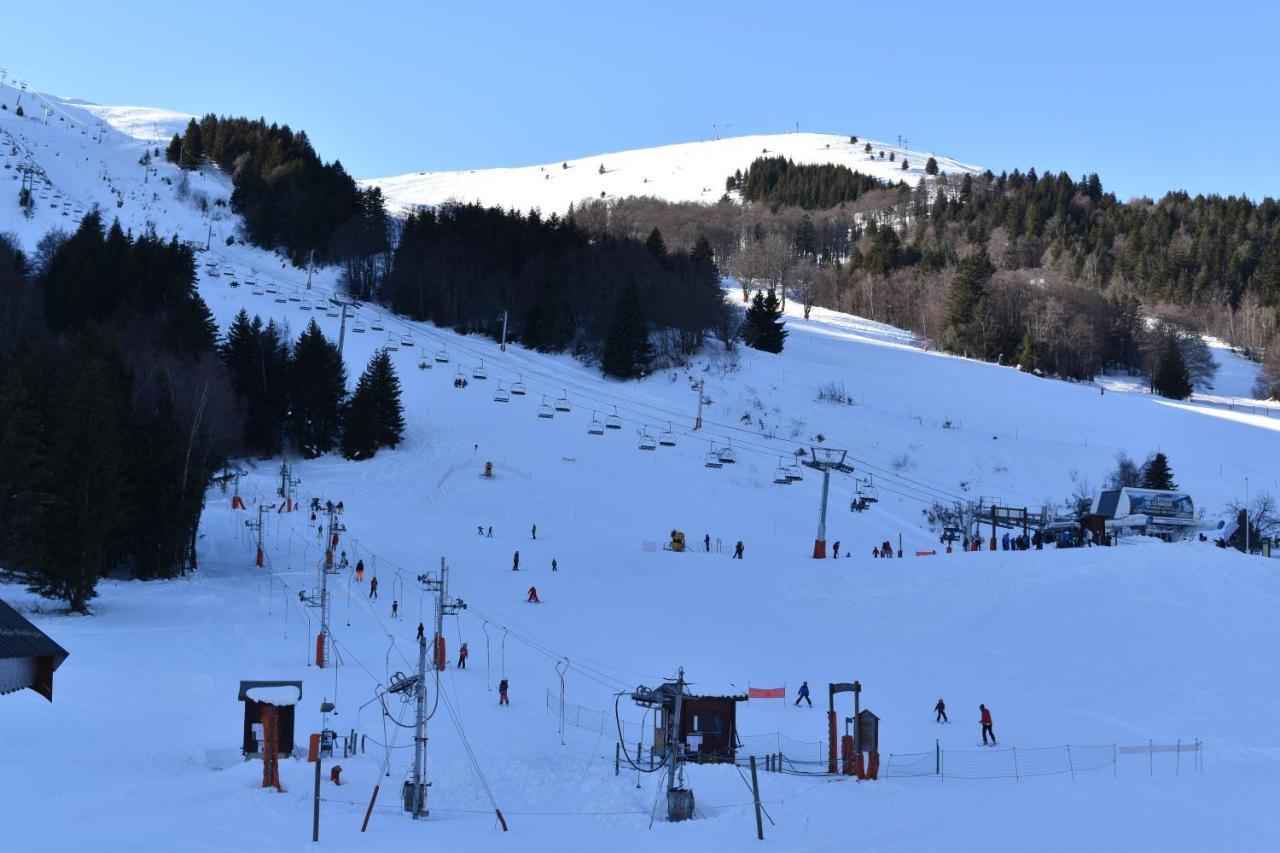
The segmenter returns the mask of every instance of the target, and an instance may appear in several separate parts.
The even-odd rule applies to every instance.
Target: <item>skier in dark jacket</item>
[[[798,695],[794,705],[797,707],[802,700],[807,702],[809,707],[814,707],[810,698],[810,693],[807,681],[803,681],[798,691]]]
[[[500,680],[499,691],[500,705],[509,705],[508,694],[508,679],[504,678]]]
[[[733,556],[734,559],[743,559],[744,549],[744,544],[740,539],[735,546],[735,550]]]
[[[936,718],[936,722],[949,722],[945,709],[945,704],[942,698],[940,698],[935,706]]]
[[[464,642],[460,645],[457,668],[462,669],[466,669],[466,662],[469,655],[467,644]]]
[[[369,595],[370,600],[376,600],[378,596],[378,580],[376,576],[371,579]]]
[[[988,735],[990,735],[991,746],[997,743],[992,726],[992,717],[990,712],[984,704],[980,704],[983,744],[986,746]]]
[[[519,571],[519,551],[515,550],[513,557],[513,564],[512,571]]]

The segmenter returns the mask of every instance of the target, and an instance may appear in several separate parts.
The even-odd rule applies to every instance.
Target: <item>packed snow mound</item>
[[[301,698],[301,689],[295,686],[281,685],[283,686],[258,686],[247,689],[244,695],[250,700],[262,704],[277,706],[291,706],[297,704]]]
[[[725,180],[739,170],[745,171],[756,158],[781,155],[803,164],[839,164],[883,180],[914,185],[922,178],[929,157],[934,156],[942,173],[980,173],[981,168],[934,154],[860,138],[852,144],[848,135],[812,133],[787,133],[743,136],[603,154],[573,160],[523,167],[444,172],[422,172],[368,180],[363,183],[381,188],[391,211],[454,201],[525,210],[538,208],[547,213],[566,211],[570,205],[591,199],[650,196],[673,202],[716,202],[725,193]],[[870,155],[863,150],[868,142],[873,147]],[[910,163],[907,170],[900,168],[904,158]]]

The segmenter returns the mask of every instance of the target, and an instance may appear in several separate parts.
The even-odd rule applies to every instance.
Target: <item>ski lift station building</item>
[[[736,725],[737,703],[747,701],[747,696],[730,694],[714,695],[693,695],[686,691],[681,694],[680,711],[680,723],[677,730],[677,736],[684,746],[683,753],[687,761],[695,763],[733,763],[739,740]],[[671,715],[674,711],[676,683],[666,682],[654,692],[660,699],[660,706],[654,720],[653,753],[658,754],[665,749],[666,733]]]
[[[0,695],[30,688],[52,702],[53,674],[68,656],[68,652],[8,604],[0,600]]]
[[[1106,537],[1130,533],[1150,536],[1170,541],[1180,540],[1190,533],[1204,527],[1198,519],[1192,497],[1185,492],[1125,487],[1117,489],[1103,490],[1098,494],[1089,513],[1082,518],[1082,524],[1100,545]]]

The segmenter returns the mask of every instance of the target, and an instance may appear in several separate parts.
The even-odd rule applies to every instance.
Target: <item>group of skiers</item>
[[[980,722],[982,732],[983,744],[987,746],[989,737],[989,744],[993,746],[997,744],[993,729],[992,716],[990,710],[983,704],[979,704]],[[805,680],[799,688],[793,706],[799,706],[802,701],[807,703],[811,709],[813,705],[810,696],[810,688]],[[936,722],[941,723],[949,723],[944,700],[940,697],[935,706]]]
[[[873,558],[892,558],[894,554],[893,546],[889,540],[884,540],[879,546],[873,547],[872,554]]]
[[[979,705],[983,744],[988,746],[988,737],[990,738],[989,745],[996,745],[997,741],[993,731],[992,716],[989,709],[983,704]],[[940,697],[934,708],[936,713],[935,721],[939,723],[949,723],[944,700]]]

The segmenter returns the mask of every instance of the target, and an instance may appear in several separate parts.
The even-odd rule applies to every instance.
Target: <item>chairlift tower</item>
[[[441,556],[439,574],[435,577],[430,572],[419,576],[418,580],[425,590],[434,593],[434,608],[433,661],[434,668],[441,671],[445,669],[447,661],[443,631],[443,620],[446,615],[456,615],[459,611],[468,608],[464,600],[448,598],[448,565],[445,558]]]
[[[683,700],[686,692],[683,667],[679,667],[676,680],[667,682],[655,689],[644,686],[637,687],[631,694],[632,700],[637,704],[655,711],[655,719],[660,711],[665,711],[664,744],[663,760],[667,766],[668,820],[672,822],[686,819],[692,815],[693,792],[683,787],[684,779],[684,756],[680,737]]]
[[[389,691],[393,693],[407,693],[412,690],[415,706],[414,766],[411,782],[406,782],[403,794],[405,808],[415,820],[429,815],[426,805],[427,773],[427,724],[426,701],[427,645],[425,635],[418,640],[419,651],[416,675],[409,677],[401,675],[392,678]],[[419,576],[418,580],[425,590],[435,593],[435,636],[433,640],[433,666],[440,671],[444,668],[443,619],[445,615],[455,615],[467,606],[462,599],[448,599],[448,563],[442,556],[439,577],[433,577],[429,572]]]
[[[285,511],[292,511],[296,506],[296,490],[300,483],[300,479],[293,477],[290,463],[287,458],[282,461],[280,468],[280,485],[278,489],[278,495],[283,499]]]
[[[251,530],[255,531],[256,539],[256,548],[255,565],[260,568],[265,567],[264,534],[265,528],[264,517],[265,513],[274,508],[276,504],[269,504],[259,503],[257,509],[257,520],[245,520],[245,525]],[[238,483],[240,475],[238,472],[235,476],[237,484],[236,492],[238,495]]]
[[[828,447],[811,447],[811,457],[801,464],[821,471],[823,475],[817,535],[814,545],[813,559],[826,559],[826,521],[829,491],[830,472],[834,470],[852,474],[853,468],[845,463],[847,450]]]
[[[327,529],[324,556],[319,564],[317,590],[310,596],[300,592],[299,596],[306,604],[320,608],[320,625],[316,640],[315,664],[320,668],[324,668],[326,664],[332,660],[329,650],[332,640],[330,625],[331,615],[331,601],[327,581],[329,574],[337,570],[334,564],[334,550],[341,534],[347,530],[338,518],[342,512],[335,506],[331,505],[325,509],[327,516]]]

